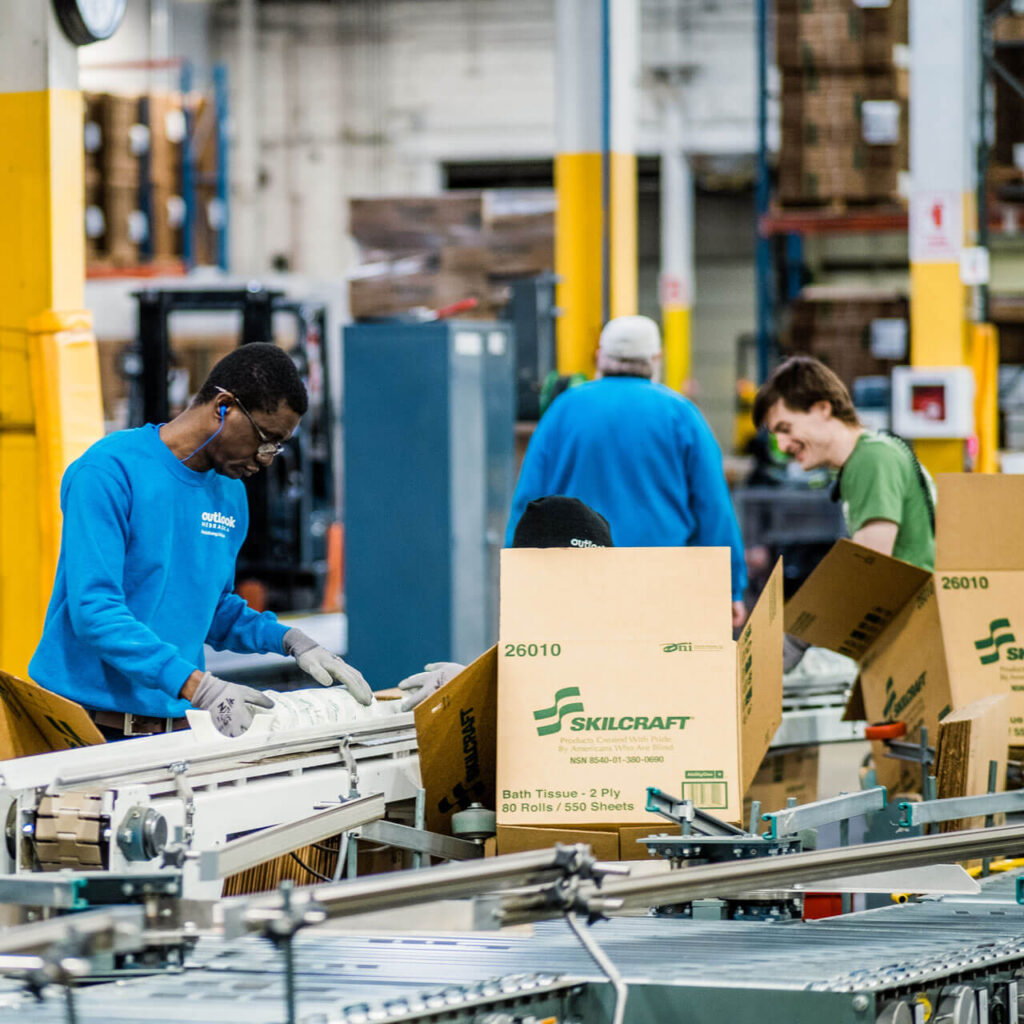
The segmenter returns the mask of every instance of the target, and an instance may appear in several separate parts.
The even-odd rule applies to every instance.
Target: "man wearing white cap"
[[[742,624],[745,614],[742,597],[747,583],[742,543],[722,467],[721,453],[707,423],[693,402],[653,380],[661,358],[660,330],[651,318],[625,315],[609,321],[602,332],[597,355],[598,379],[565,392],[554,401],[539,423],[526,452],[510,511],[506,546],[511,544],[514,529],[530,500],[552,493],[576,497],[608,520],[617,546],[729,546],[732,552],[732,615],[734,627]]]

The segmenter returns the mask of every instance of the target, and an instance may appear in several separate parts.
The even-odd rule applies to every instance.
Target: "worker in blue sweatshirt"
[[[372,692],[360,673],[299,630],[281,625],[273,614],[253,611],[233,590],[236,559],[248,529],[247,492],[241,480],[270,465],[307,410],[306,390],[289,355],[273,344],[253,343],[239,347],[217,363],[191,405],[169,423],[118,431],[95,443],[65,471],[61,486],[62,542],[55,582],[40,643],[28,668],[33,679],[46,689],[83,704],[107,739],[183,728],[188,707],[210,710],[215,725],[225,736],[241,735],[252,722],[251,705],[270,707],[273,702],[259,691],[214,677],[205,670],[204,645],[245,653],[285,653],[323,686],[339,681],[363,704],[371,703]]]
[[[597,357],[598,379],[567,391],[556,399],[541,419],[527,449],[512,502],[505,544],[510,546],[514,529],[530,500],[554,493],[578,498],[613,524],[616,546],[728,546],[731,550],[732,620],[735,629],[746,619],[743,598],[747,580],[742,541],[723,471],[721,453],[706,421],[693,403],[654,380],[660,361],[661,343],[658,326],[646,316],[622,316],[609,321],[601,333]]]

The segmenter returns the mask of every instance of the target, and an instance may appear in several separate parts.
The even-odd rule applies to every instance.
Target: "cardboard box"
[[[737,643],[731,638],[729,550],[722,548],[594,548],[590,549],[514,549],[502,551],[498,705],[497,816],[499,825],[646,825],[664,820],[645,811],[646,787],[655,786],[684,798],[728,821],[739,821],[744,790],[753,778],[781,719],[782,571],[778,565]]]
[[[762,813],[780,810],[786,807],[791,798],[801,805],[818,800],[819,749],[816,745],[769,750],[744,798],[744,828],[749,823],[752,801],[760,801]]]
[[[855,658],[860,664],[859,692],[868,722],[906,722],[909,741],[917,742],[922,725],[929,730],[930,743],[938,741],[938,723],[950,713],[985,697],[1007,693],[1007,745],[1024,739],[1024,573],[1024,548],[1020,543],[1016,518],[1024,500],[1024,476],[954,474],[938,476],[935,574],[844,540],[839,540],[785,608],[785,629],[797,637]],[[875,751],[878,781],[893,792],[919,789],[919,769],[914,764],[883,758],[881,747]]]
[[[0,761],[25,756],[103,743],[104,738],[81,705],[50,692],[29,681],[0,671]]]
[[[556,844],[570,845],[581,843],[589,845],[598,860],[644,860],[650,857],[647,848],[640,840],[649,835],[679,835],[681,830],[662,819],[660,824],[656,823],[646,826],[559,828],[551,827],[499,826],[497,834],[496,853],[503,854],[549,848]]]

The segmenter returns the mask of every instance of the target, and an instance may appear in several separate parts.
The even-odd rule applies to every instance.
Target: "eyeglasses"
[[[256,451],[256,455],[263,458],[274,458],[282,452],[284,447],[283,443],[271,441],[254,420],[241,401],[235,396],[225,389],[217,387],[217,392],[230,396],[249,421],[261,442]]]

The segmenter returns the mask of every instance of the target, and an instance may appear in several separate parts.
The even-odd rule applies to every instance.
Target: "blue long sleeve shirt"
[[[61,484],[62,542],[55,582],[40,642],[29,666],[30,677],[45,688],[94,709],[178,718],[192,705],[177,694],[195,669],[205,669],[203,645],[246,653],[282,652],[283,627],[271,613],[257,613],[232,592],[236,559],[249,526],[245,485],[211,471],[200,473],[183,466],[161,440],[156,425],[116,432],[94,444],[66,470]]]
[[[693,403],[665,386],[638,377],[607,377],[564,392],[551,406],[540,421],[528,447],[513,498],[505,543],[510,547],[516,525],[530,500],[558,493],[577,498],[601,513],[609,522],[615,546],[723,546],[731,548],[732,599],[741,600],[748,581],[741,538],[724,475],[720,450],[706,421]]]

